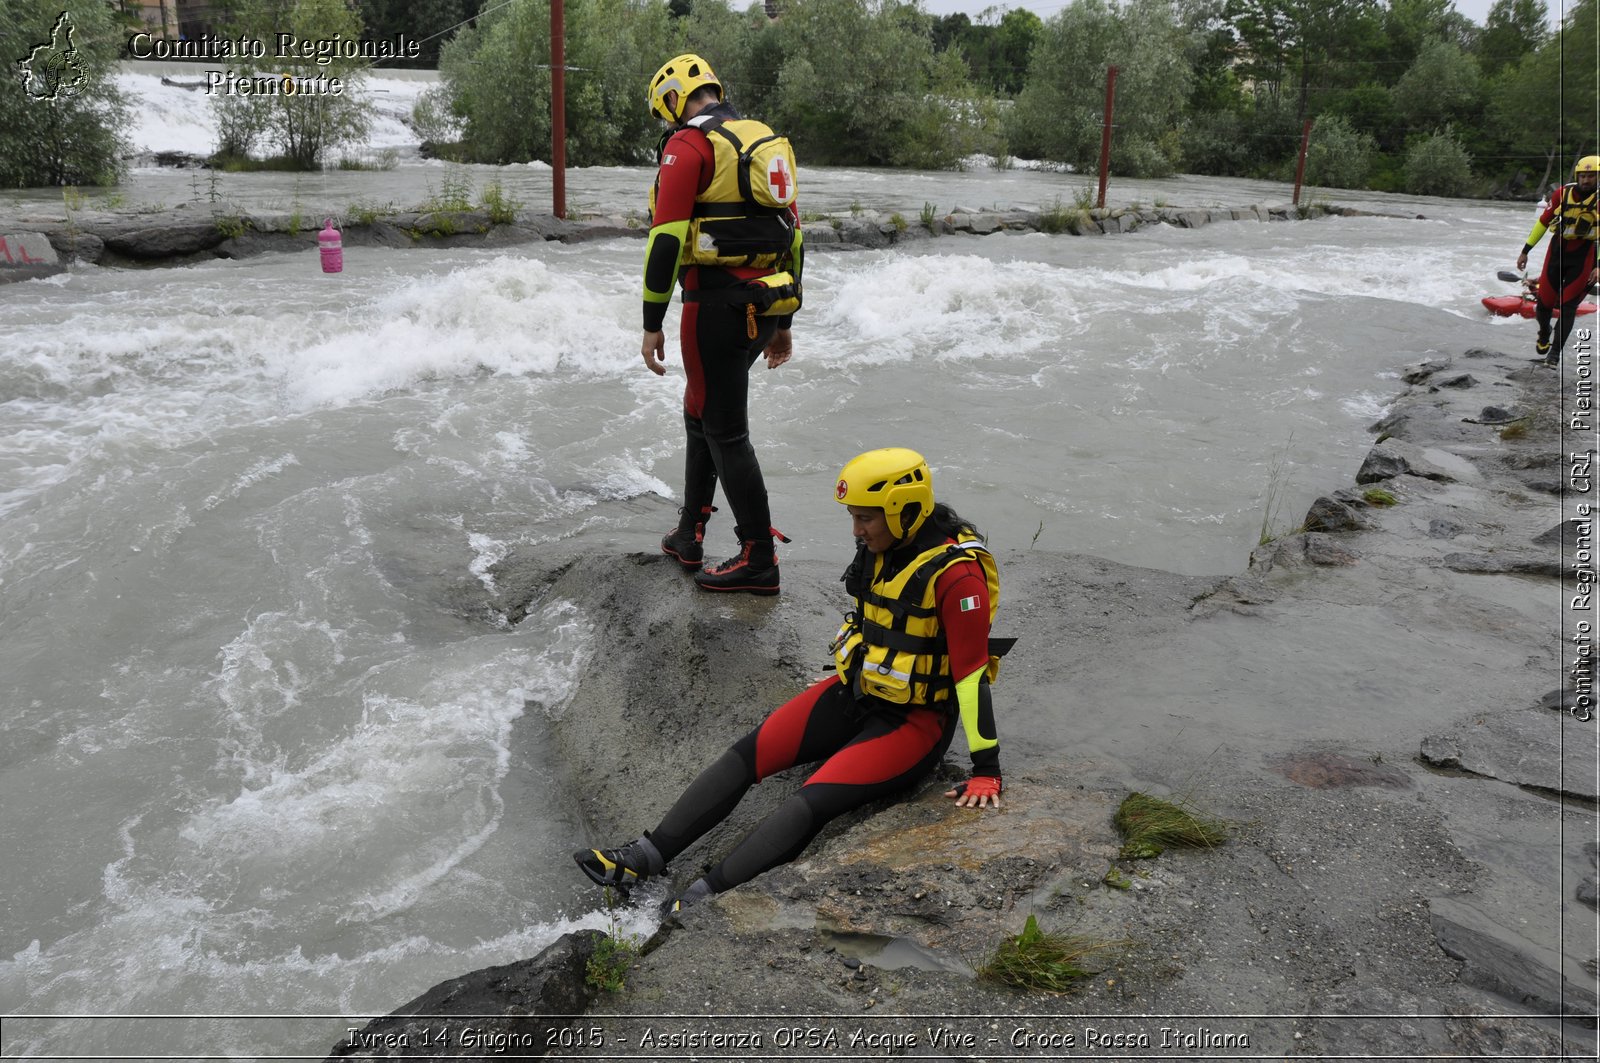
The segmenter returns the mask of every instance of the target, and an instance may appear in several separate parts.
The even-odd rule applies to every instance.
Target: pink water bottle
[[[322,269],[324,273],[337,273],[342,271],[342,239],[340,231],[333,227],[333,218],[325,218],[325,228],[318,233],[318,245],[320,250]]]

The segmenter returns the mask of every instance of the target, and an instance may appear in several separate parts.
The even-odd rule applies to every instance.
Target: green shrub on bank
[[[1326,115],[1316,119],[1313,125],[1306,158],[1305,180],[1308,184],[1328,187],[1357,188],[1364,187],[1371,165],[1371,157],[1375,146],[1373,138],[1355,131],[1344,117]]]
[[[1461,196],[1467,194],[1474,184],[1471,172],[1471,157],[1448,129],[1415,141],[1408,147],[1403,167],[1405,190],[1410,193],[1443,196]]]
[[[124,168],[120,157],[129,149],[121,133],[129,124],[129,105],[112,78],[121,35],[108,5],[90,0],[13,0],[0,6],[0,58],[8,69],[0,81],[0,187],[115,184]],[[58,60],[52,72],[46,72],[47,57],[43,55],[25,71],[18,61],[29,59],[35,46],[52,43],[52,31],[63,12],[68,13],[73,29],[70,60]],[[44,95],[53,76],[58,91],[55,101],[32,98],[27,90]],[[72,89],[79,73],[84,77],[80,88]]]

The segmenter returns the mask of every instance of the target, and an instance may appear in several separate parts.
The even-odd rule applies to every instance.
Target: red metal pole
[[[1309,141],[1309,136],[1312,126],[1312,119],[1306,119],[1304,123],[1303,132],[1296,172],[1292,203],[1297,207],[1299,204],[1300,196],[1304,174]]]
[[[1099,183],[1097,203],[1098,208],[1104,208],[1107,186],[1114,100],[1114,86],[1118,71],[1116,65],[1108,66],[1099,171]]]
[[[564,11],[563,0],[551,0],[551,57],[552,91],[551,100],[553,213],[558,218],[566,218],[565,192],[565,173],[566,163],[565,140],[564,41]]]

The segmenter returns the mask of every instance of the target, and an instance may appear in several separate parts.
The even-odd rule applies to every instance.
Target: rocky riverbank
[[[54,207],[0,214],[0,283],[55,275],[77,262],[120,268],[185,265],[217,258],[243,258],[271,252],[303,251],[315,248],[322,219],[299,213],[247,213],[211,204],[189,203],[173,209],[144,213],[77,211]],[[1038,231],[1076,235],[1118,234],[1160,224],[1191,228],[1222,222],[1266,222],[1363,213],[1349,208],[1315,204],[1304,208],[1253,206],[1240,208],[1078,209],[994,212],[962,209],[947,215],[908,220],[900,215],[851,214],[807,218],[807,244],[814,249],[873,249],[942,236],[983,236],[1003,231]],[[572,243],[604,238],[645,236],[639,218],[596,217],[568,220],[545,214],[438,211],[370,212],[334,218],[346,246],[495,248],[548,240]]]
[[[764,1058],[899,1054],[923,1058],[1550,1055],[1595,1053],[1596,827],[1592,657],[1581,635],[1593,582],[1593,346],[1584,340],[1560,374],[1501,351],[1471,350],[1411,367],[1353,484],[1316,501],[1302,524],[1256,549],[1245,572],[1198,578],[1043,551],[1003,552],[1000,633],[1021,636],[996,689],[1007,787],[1000,813],[955,809],[940,793],[960,772],[960,740],[939,779],[832,825],[800,860],[686,912],[651,939],[618,992],[598,990],[583,974],[600,934],[568,936],[534,959],[456,978],[348,1037],[334,1056]],[[508,557],[494,573],[508,616],[557,598],[573,601],[606,647],[567,706],[529,705],[519,741],[558,750],[591,819],[593,843],[615,842],[646,828],[707,759],[816,672],[842,605],[834,566],[786,563],[780,600],[730,600],[699,595],[663,557]],[[1097,940],[1096,973],[1069,997],[1018,991],[972,974],[1032,913],[1044,929]],[[1186,799],[1233,824],[1226,845],[1121,861],[1112,811],[1134,789]],[[795,772],[756,788],[732,818],[675,862],[673,881],[683,886],[799,782]]]

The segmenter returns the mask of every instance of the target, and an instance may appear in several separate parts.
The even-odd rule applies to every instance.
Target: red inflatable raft
[[[1519,316],[1530,319],[1535,316],[1537,302],[1530,296],[1526,297],[1511,296],[1483,297],[1482,302],[1484,307],[1497,316]],[[1586,302],[1579,305],[1578,315],[1582,316],[1596,313],[1596,304]]]

